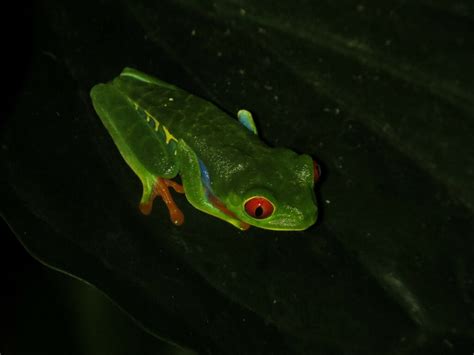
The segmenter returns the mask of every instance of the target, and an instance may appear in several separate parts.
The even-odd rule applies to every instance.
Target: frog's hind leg
[[[140,203],[140,209],[143,214],[151,214],[153,201],[156,196],[161,196],[168,208],[172,222],[177,225],[183,224],[184,219],[183,214],[176,205],[169,191],[169,185],[179,193],[184,189],[178,184],[168,179],[175,177],[178,173],[175,150],[176,140],[159,120],[149,112],[142,108],[138,103],[141,99],[131,100],[138,95],[133,89],[127,89],[128,85],[135,86],[129,81],[134,78],[140,81],[143,85],[150,84],[145,91],[153,92],[158,85],[166,85],[145,75],[131,69],[127,69],[111,83],[95,85],[91,92],[91,97],[93,101],[94,107],[124,159],[141,181],[143,186],[143,193]],[[132,92],[132,97],[123,92],[128,90]]]
[[[178,193],[184,193],[183,186],[171,180],[157,177],[155,182],[152,184],[143,183],[143,195],[139,207],[140,211],[147,216],[151,213],[154,198],[160,195],[167,206],[172,223],[176,225],[182,225],[184,222],[184,216],[182,212],[176,204],[168,188],[171,187]]]

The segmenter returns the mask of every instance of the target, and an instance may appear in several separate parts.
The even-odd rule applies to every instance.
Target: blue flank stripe
[[[209,172],[208,171],[202,160],[198,159],[200,169],[201,173],[201,179],[204,186],[206,190],[206,194],[209,195],[211,191],[210,180]]]

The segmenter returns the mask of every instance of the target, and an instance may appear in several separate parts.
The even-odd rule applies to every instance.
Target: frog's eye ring
[[[273,214],[274,210],[274,206],[269,200],[264,197],[258,196],[253,197],[246,201],[244,207],[247,214],[252,217],[258,219],[263,219],[267,218]]]
[[[321,175],[321,169],[319,165],[316,161],[313,160],[314,177],[314,181],[315,183],[320,179]]]

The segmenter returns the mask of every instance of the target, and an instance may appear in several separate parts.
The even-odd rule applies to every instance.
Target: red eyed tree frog
[[[155,196],[160,196],[168,208],[171,221],[178,226],[184,222],[183,214],[174,202],[169,188],[186,195],[187,199],[195,208],[228,222],[244,231],[251,226],[273,230],[303,230],[315,223],[317,216],[316,200],[313,188],[320,175],[319,165],[308,155],[299,155],[289,149],[269,147],[260,140],[251,114],[245,110],[238,111],[238,120],[233,119],[213,104],[165,82],[134,69],[125,68],[120,75],[108,83],[95,85],[90,92],[94,107],[125,161],[140,179],[143,186],[143,193],[139,206],[141,213],[150,214]],[[171,179],[181,176],[182,185]]]

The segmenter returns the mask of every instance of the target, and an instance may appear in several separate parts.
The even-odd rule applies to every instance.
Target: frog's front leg
[[[184,222],[184,216],[182,212],[176,204],[169,190],[169,187],[172,187],[176,192],[180,193],[184,193],[183,186],[171,180],[157,177],[152,189],[151,193],[144,194],[140,203],[139,208],[143,214],[148,215],[151,213],[154,199],[158,196],[161,196],[167,207],[169,212],[172,223],[176,225],[182,225]]]

